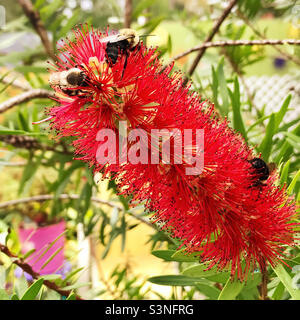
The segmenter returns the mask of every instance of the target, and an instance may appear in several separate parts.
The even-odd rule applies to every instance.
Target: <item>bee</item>
[[[106,48],[106,52],[107,60],[110,65],[114,65],[117,61],[118,57],[121,55],[125,55],[125,60],[123,69],[122,74],[122,78],[127,65],[127,60],[129,56],[130,52],[134,51],[138,46],[140,42],[140,38],[135,30],[127,28],[123,28],[125,29],[120,29],[118,34],[112,35],[99,40],[104,43],[107,43]]]
[[[107,43],[106,48],[106,53],[108,61],[112,64],[115,64],[119,56],[119,54],[125,54],[127,58],[128,56],[130,51],[132,51],[136,48],[140,41],[140,38],[135,30],[127,28],[123,28],[125,29],[120,29],[118,34],[115,34],[101,39],[101,42]]]
[[[64,93],[70,96],[74,96],[80,94],[78,93],[83,92],[82,89],[76,89],[80,87],[84,87],[88,86],[88,78],[85,72],[77,66],[75,66],[75,67],[65,71],[52,73],[50,76],[49,82],[51,86],[55,86],[60,88]]]
[[[259,186],[263,185],[263,182],[267,180],[272,172],[276,169],[276,165],[274,163],[270,163],[268,164],[263,160],[260,158],[254,158],[250,160],[247,160],[251,163],[253,170],[253,174],[255,182],[254,183],[252,186]]]

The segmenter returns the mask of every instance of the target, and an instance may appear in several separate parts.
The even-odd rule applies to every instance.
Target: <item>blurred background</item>
[[[192,80],[192,89],[213,102],[221,115],[227,117],[234,128],[242,133],[248,143],[261,152],[265,161],[275,162],[281,175],[280,183],[292,186],[289,191],[299,198],[300,184],[297,173],[299,166],[300,134],[300,47],[293,45],[250,45],[215,47],[208,48],[193,73],[189,71],[198,51],[179,57],[184,52],[204,42],[210,34],[215,24],[232,1],[208,0],[150,0],[134,1],[122,0],[21,0],[17,1],[1,0],[0,22],[0,242],[32,266],[34,270],[66,290],[71,290],[88,299],[215,299],[223,286],[222,282],[208,280],[200,286],[192,287],[161,285],[146,280],[151,277],[179,273],[188,261],[181,262],[159,258],[159,252],[176,248],[176,244],[149,222],[149,214],[145,213],[142,206],[130,208],[128,200],[116,194],[114,182],[102,181],[100,176],[94,177],[90,168],[82,162],[73,159],[71,141],[65,138],[57,142],[45,123],[38,126],[31,123],[43,118],[45,109],[53,105],[48,79],[47,60],[52,60],[57,50],[57,42],[67,36],[72,37],[71,29],[81,23],[90,23],[96,29],[119,29],[125,26],[136,29],[140,35],[153,34],[144,40],[148,46],[158,47],[163,64],[176,60],[174,70],[180,70]],[[300,39],[300,2],[290,0],[237,0],[213,37],[213,41],[229,40]],[[20,299],[32,282],[32,278],[12,263],[12,258],[0,251],[0,288]],[[278,292],[275,274],[269,273],[274,282],[269,288],[271,297],[286,299],[290,296],[284,289]],[[39,294],[40,299],[62,299],[57,291],[44,288]],[[249,292],[240,294],[239,299],[259,299],[258,289],[254,286]],[[40,242],[48,237],[37,232],[45,232],[53,236],[44,243]],[[278,115],[279,123],[274,124],[272,115]],[[34,91],[34,98],[21,99]],[[20,99],[13,104],[11,98]]]

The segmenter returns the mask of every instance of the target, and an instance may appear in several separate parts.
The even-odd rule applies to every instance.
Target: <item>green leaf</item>
[[[66,24],[62,27],[58,34],[58,38],[65,37],[68,31],[69,32],[72,28],[75,24],[76,24],[80,17],[80,9],[76,10],[76,9],[72,11],[72,15],[68,20]]]
[[[43,278],[44,280],[53,281],[60,279],[62,279],[62,276],[59,274],[46,274],[48,275],[43,275]]]
[[[195,285],[200,282],[204,280],[201,278],[190,277],[182,275],[167,275],[163,276],[158,276],[152,277],[147,280],[151,282],[159,285],[178,286],[190,286]]]
[[[87,282],[85,283],[79,283],[67,286],[62,288],[64,290],[70,290],[80,288],[85,286],[89,286],[91,283],[92,282]]]
[[[219,86],[217,74],[215,69],[212,65],[212,86],[211,84],[213,95],[213,102],[217,110],[218,109],[219,111],[220,107],[218,101],[218,86]]]
[[[83,222],[85,214],[86,214],[90,206],[92,193],[92,187],[94,187],[87,182],[84,186],[82,190],[79,198],[77,202],[78,213],[78,222]]]
[[[9,88],[14,81],[16,79],[12,79],[10,82],[5,85],[4,86],[0,91],[0,95],[1,94],[8,88]],[[0,83],[2,80],[1,78]],[[5,77],[4,75],[3,79]]]
[[[284,135],[287,136],[287,140],[294,148],[295,149],[298,151],[300,151],[300,137],[290,132],[283,132]]]
[[[125,250],[126,240],[126,228],[127,228],[125,216],[125,212],[124,212],[121,219],[121,234],[122,238],[121,245],[121,251],[123,252]]]
[[[166,18],[163,16],[158,16],[154,18],[153,18],[150,20],[144,25],[143,24],[143,29],[144,29],[146,34],[151,34],[151,32]]]
[[[40,9],[40,11],[39,11],[41,15],[43,21],[44,20],[49,19],[59,8],[63,6],[63,1],[61,0],[52,0],[51,3],[47,5]]]
[[[265,136],[263,140],[259,146],[258,149],[262,154],[262,159],[263,157],[264,161],[268,162],[272,147],[272,141],[275,131],[275,116],[274,112],[271,116],[267,126]]]
[[[220,290],[215,287],[211,285],[206,284],[202,284],[198,283],[197,285],[196,283],[196,288],[208,298],[212,300],[217,300],[218,297],[220,293]]]
[[[76,296],[74,292],[69,293],[71,294],[65,299],[68,300],[76,300]]]
[[[157,257],[166,261],[174,261],[174,259],[172,259],[173,254],[177,253],[176,252],[176,250],[155,250],[151,252],[151,254]]]
[[[168,37],[167,46],[167,50],[170,55],[172,52],[172,39],[169,33]]]
[[[275,115],[275,133],[277,133],[279,126],[283,119],[288,109],[288,107],[290,103],[292,96],[291,94],[287,96],[287,97],[284,101],[280,109]]]
[[[37,161],[33,161],[33,159],[34,158],[30,157],[23,171],[22,177],[20,182],[19,187],[18,193],[21,194],[29,187],[35,176],[35,174],[39,166],[43,156],[43,154],[37,158]]]
[[[133,11],[132,16],[135,19],[137,19],[139,15],[141,15],[145,9],[146,9],[156,2],[156,0],[141,0],[143,1],[138,1],[138,2]]]
[[[46,134],[41,132],[28,132],[21,130],[17,130],[8,128],[0,125],[0,134],[3,135],[18,135],[35,136],[46,136]]]
[[[0,300],[10,300],[9,296],[6,291],[5,289],[0,288]]]
[[[277,113],[272,113],[266,129],[266,133],[264,138],[261,144],[258,149],[262,154],[264,161],[269,161],[269,159],[271,152],[273,144],[273,137],[278,131],[280,124],[282,121],[288,109],[289,104],[291,100],[292,95],[288,95],[286,99],[284,101],[280,109]]]
[[[228,280],[224,287],[220,293],[218,300],[234,300],[244,287],[245,283],[235,279],[235,280],[228,279]]]
[[[206,278],[209,277],[209,281],[210,280],[214,281],[214,278],[211,279],[211,277],[215,277],[216,276],[218,277],[216,281],[214,282],[226,282],[230,276],[230,272],[219,272],[216,267],[211,268],[210,270],[206,270],[208,266],[206,265],[208,264],[202,264],[198,265],[189,267],[182,272],[182,274],[187,276],[194,277]]]
[[[29,131],[28,119],[26,119],[24,115],[20,110],[18,113],[18,117],[20,125],[20,126],[25,132],[29,132],[30,130]]]
[[[54,240],[49,243],[45,249],[45,250],[42,251],[41,254],[39,254],[37,259],[33,262],[33,266],[34,265],[44,257],[45,255],[53,246],[67,231],[67,230],[63,232],[57,236]],[[50,259],[52,256],[49,258]]]
[[[34,4],[34,8],[36,9],[40,9],[40,7],[47,1],[45,0],[36,0]]]
[[[20,300],[18,296],[15,294],[14,293],[11,297],[11,300]]]
[[[198,262],[199,260],[200,251],[199,253],[195,252],[196,253],[187,254],[186,250],[185,249],[181,249],[181,250],[176,251],[172,256],[173,261],[182,262]]]
[[[232,93],[229,88],[228,91],[231,99],[233,112],[233,125],[234,129],[238,131],[242,134],[245,139],[247,139],[247,136],[244,124],[241,113],[240,93],[239,83],[237,77],[235,77],[234,84],[234,90]]]
[[[81,267],[77,269],[68,274],[66,277],[63,281],[63,285],[65,285],[71,278],[84,269],[84,267]]]
[[[281,160],[284,162],[288,160],[293,153],[293,148],[288,141],[285,141],[281,148],[279,153],[278,154],[275,158],[275,162],[277,163]],[[300,133],[300,125],[298,125],[295,129],[290,132],[294,134],[295,135],[299,135]]]
[[[21,73],[26,74],[30,72],[33,72],[35,74],[46,73],[47,71],[45,67],[31,66],[33,65],[28,66],[20,65],[22,66],[17,66],[16,65],[15,70]],[[32,79],[33,78],[27,78],[28,82],[30,83],[32,87],[35,87],[34,83]],[[45,98],[38,98],[41,99],[47,99]]]
[[[282,282],[280,282],[277,286],[272,295],[272,299],[275,300],[281,300],[282,297],[285,290],[285,288]]]
[[[38,294],[42,286],[44,280],[45,279],[41,278],[37,280],[27,289],[27,290],[22,297],[21,300],[34,300]]]
[[[283,266],[282,264],[278,264],[276,267],[272,267],[277,276],[283,284],[286,289],[290,294],[293,300],[300,300],[300,290],[296,288],[294,288],[291,277],[290,276]]]
[[[223,116],[227,116],[229,111],[229,94],[228,92],[226,79],[224,73],[224,58],[222,58],[218,65],[217,70],[217,74],[219,87],[220,93],[222,100],[222,106],[220,107],[220,111]]]
[[[287,194],[291,194],[292,193],[295,186],[300,176],[300,169],[296,174],[292,181],[291,182],[288,188],[287,189]]]
[[[282,185],[287,182],[289,169],[290,165],[290,161],[289,159],[282,169],[280,177],[280,184]]]
[[[258,120],[247,129],[247,133],[248,133],[253,129],[259,124],[263,122],[265,120],[269,118],[270,118],[271,115],[266,115],[268,116],[265,116],[261,118]]]
[[[110,233],[110,237],[108,242],[102,255],[102,259],[104,259],[107,255],[113,242],[113,241],[119,234],[118,230],[115,228],[114,227]]]
[[[62,170],[60,172],[58,179],[52,186],[50,191],[55,191],[55,197],[58,198],[65,188],[68,183],[71,176],[73,172],[79,168],[84,167],[84,163],[83,163],[80,161],[74,161],[71,166],[67,169],[63,166]]]
[[[25,260],[32,254],[37,250],[33,248],[34,249],[32,249],[27,252],[26,253],[25,255],[24,253],[23,260]]]

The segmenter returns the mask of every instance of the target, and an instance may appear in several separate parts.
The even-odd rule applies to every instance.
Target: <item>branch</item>
[[[14,79],[10,77],[6,77],[0,80],[4,84],[10,85],[15,87],[16,88],[23,90],[23,91],[32,90],[32,88],[28,83],[24,83],[21,81],[17,79]],[[1,79],[1,75],[0,77]]]
[[[208,36],[205,40],[204,42],[210,42],[218,31],[224,21],[230,13],[232,9],[236,4],[239,0],[231,0],[228,6],[223,12],[222,14],[216,22],[213,27],[213,28]],[[188,77],[186,77],[183,83],[184,86],[188,82],[188,78],[192,75],[201,59],[205,52],[207,47],[204,46],[199,49],[198,48],[199,52],[194,61],[188,72]]]
[[[0,244],[0,252],[1,252],[8,256],[8,257],[16,259],[11,262],[19,266],[22,270],[31,275],[33,279],[38,279],[42,277],[39,273],[35,272],[29,264],[25,263],[23,259],[14,254],[9,250],[7,246]],[[68,297],[74,291],[70,290],[64,290],[58,286],[53,282],[48,280],[44,280],[43,283],[45,285],[50,289],[51,289],[59,293],[60,295]],[[76,300],[83,300],[80,296],[76,295]]]
[[[0,141],[2,141],[7,144],[9,144],[17,148],[21,148],[29,150],[36,150],[51,151],[67,155],[73,155],[73,153],[68,151],[66,147],[62,144],[60,144],[63,148],[63,150],[61,151],[56,149],[56,146],[60,145],[58,144],[57,144],[53,146],[42,144],[36,139],[34,137],[23,135],[0,135]],[[43,164],[48,163],[42,161]],[[0,161],[0,165],[2,164]]]
[[[54,93],[51,91],[44,89],[33,89],[19,95],[9,99],[6,101],[0,104],[0,113],[2,113],[6,111],[14,106],[28,101],[32,99],[39,98],[51,98],[55,97]]]
[[[26,198],[12,200],[5,202],[0,203],[0,209],[3,209],[10,206],[13,206],[30,202],[43,202],[45,201],[57,199],[55,196],[51,195],[36,195],[38,196],[34,196]],[[91,197],[91,201],[109,206],[109,207],[116,208],[120,211],[124,209],[119,205],[113,202],[103,200],[99,198],[95,197]],[[157,230],[156,226],[149,221],[131,212],[125,212],[134,218],[154,229]],[[80,195],[74,194],[61,194],[58,198],[62,200],[69,199],[76,200],[80,198]]]
[[[260,31],[255,28],[249,20],[243,13],[238,10],[237,11],[237,15],[241,20],[242,18],[243,22],[247,24],[257,36],[263,39],[267,40],[267,39]],[[300,61],[297,57],[286,52],[282,50],[277,46],[274,45],[274,49],[276,50],[283,56],[297,64],[300,65]]]
[[[47,31],[40,17],[39,12],[35,10],[31,0],[18,0],[18,1],[27,17],[28,17],[35,30],[39,36],[46,52],[53,60],[56,60],[56,57],[54,53],[52,45],[48,37]]]
[[[126,0],[125,2],[125,6],[124,23],[124,27],[126,28],[130,28],[132,20],[132,0]]]
[[[287,44],[292,45],[300,45],[300,40],[296,39],[284,39],[280,40],[276,39],[267,39],[265,40],[229,40],[223,41],[209,42],[205,42],[186,51],[173,57],[172,60],[173,61],[177,60],[191,53],[197,51],[201,51],[204,47],[205,49],[209,48],[216,47],[237,46],[240,46],[245,45],[243,46],[264,45],[283,45]]]

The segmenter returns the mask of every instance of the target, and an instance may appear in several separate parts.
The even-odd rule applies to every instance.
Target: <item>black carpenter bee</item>
[[[64,93],[70,96],[75,96],[79,94],[79,93],[84,91],[81,89],[76,89],[80,87],[84,87],[88,86],[88,78],[85,72],[77,66],[75,67],[64,71],[51,73],[50,77],[49,82],[51,86],[55,86],[60,88]]]
[[[255,181],[253,185],[251,186],[256,186],[263,185],[263,182],[267,180],[269,177],[271,173],[275,168],[275,164],[273,163],[268,164],[260,158],[254,158],[248,161],[251,163],[253,170],[252,169],[253,175],[253,180]]]

